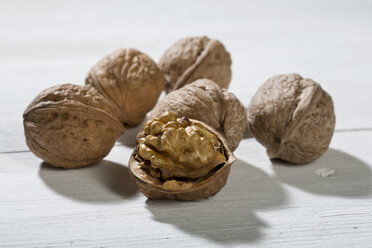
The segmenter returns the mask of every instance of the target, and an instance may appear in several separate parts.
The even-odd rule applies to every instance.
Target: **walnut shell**
[[[243,105],[234,94],[229,92],[225,89],[222,89],[212,81],[207,79],[200,79],[182,88],[170,93],[160,100],[150,113],[149,120],[160,116],[169,111],[171,111],[179,117],[183,116],[191,119],[195,119],[203,122],[211,126],[223,134],[227,141],[231,150],[234,151],[238,146],[243,136],[247,126],[246,119],[246,113]]]
[[[146,116],[146,113],[151,110],[156,103],[164,87],[164,77],[154,61],[149,56],[134,49],[129,48],[127,49],[120,49],[115,51],[102,59],[90,70],[86,79],[86,85],[93,86],[117,108],[115,115],[118,115],[118,119],[126,126],[135,126],[141,123]]]
[[[327,150],[334,132],[335,122],[334,105],[331,97],[322,89],[320,85],[310,79],[305,79],[297,74],[288,74],[286,75],[277,75],[269,79],[262,85],[254,96],[248,108],[247,114],[249,128],[255,137],[262,145],[266,147],[268,155],[272,159],[278,158],[295,164],[308,163],[318,158]]]
[[[67,168],[75,168],[88,165],[99,161],[108,154],[117,139],[125,130],[124,126],[110,113],[115,109],[96,89],[90,87],[67,84],[63,84],[46,89],[37,96],[26,109],[23,115],[24,121],[23,121],[26,140],[27,145],[34,154],[53,166]]]
[[[166,80],[166,92],[169,93],[169,92],[180,88],[195,81],[195,80],[204,78],[212,80],[222,88],[228,88],[231,78],[231,60],[230,55],[220,41],[211,39],[205,36],[200,37],[188,37],[180,40],[173,44],[162,56],[158,64]]]
[[[141,192],[148,198],[154,200],[160,199],[183,200],[199,200],[214,195],[222,189],[226,183],[230,170],[232,164],[236,159],[232,152],[228,147],[226,141],[222,135],[211,127],[200,121],[189,119],[190,123],[198,123],[201,125],[211,133],[215,135],[221,143],[226,157],[226,162],[220,166],[209,176],[192,182],[187,182],[180,180],[173,180],[169,183],[163,183],[146,171],[142,169],[145,162],[138,156],[138,147],[137,145],[130,159],[129,164],[130,173],[135,180]],[[144,134],[143,128],[137,135],[137,143]]]

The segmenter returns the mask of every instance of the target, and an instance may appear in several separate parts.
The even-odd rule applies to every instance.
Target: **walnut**
[[[93,86],[117,108],[116,112],[119,116],[119,120],[126,126],[135,126],[141,123],[145,117],[147,112],[153,108],[157,101],[164,87],[164,77],[154,61],[151,58],[137,50],[128,48],[129,49],[121,49],[117,50],[100,60],[90,71],[86,79],[86,85]]]
[[[75,168],[88,165],[99,161],[108,154],[119,135],[125,131],[124,127],[112,114],[116,108],[101,95],[94,88],[69,84],[63,84],[46,89],[37,96],[26,109],[23,115],[24,121],[24,127],[27,145],[33,153],[53,166],[67,168]]]
[[[146,122],[143,128],[137,135],[137,144],[134,152],[131,157],[129,164],[131,173],[139,186],[142,193],[147,197],[151,199],[197,200],[208,197],[217,193],[226,183],[231,165],[235,160],[234,156],[227,146],[223,137],[213,129],[207,125],[201,122],[183,117],[178,119],[173,112],[168,112],[164,115]]]
[[[222,88],[228,88],[231,78],[231,61],[230,54],[225,49],[222,43],[217,40],[210,39],[205,36],[200,37],[188,37],[180,40],[173,44],[164,54],[161,58],[158,64],[166,80],[166,92],[169,93],[169,92],[180,88],[198,79],[204,78],[212,80]]]
[[[334,132],[335,122],[334,108],[332,98],[322,89],[320,85],[310,79],[305,79],[297,74],[289,74],[285,75],[277,75],[267,80],[259,89],[253,98],[248,108],[248,122],[249,128],[259,142],[266,147],[268,155],[272,159],[278,158],[295,164],[308,163],[318,158],[327,150]]]
[[[173,91],[159,101],[150,114],[150,119],[161,116],[168,111],[172,111],[179,117],[185,117],[198,120],[211,126],[224,135],[230,147],[233,151],[237,148],[243,136],[247,126],[246,119],[246,114],[243,106],[236,96],[225,89],[220,89],[220,87],[208,79],[200,79],[180,89]]]

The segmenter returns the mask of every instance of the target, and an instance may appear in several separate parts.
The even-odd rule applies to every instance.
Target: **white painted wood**
[[[59,170],[47,166],[29,152],[13,154],[1,154],[0,221],[0,234],[2,246],[32,246],[121,247],[125,244],[129,246],[148,246],[163,247],[167,245],[182,244],[186,246],[201,246],[248,245],[268,247],[278,246],[287,247],[306,245],[310,247],[353,247],[357,241],[358,247],[370,247],[372,222],[371,171],[372,157],[368,145],[360,146],[360,140],[372,140],[372,132],[336,133],[331,148],[322,158],[311,164],[303,166],[292,166],[273,164],[265,155],[264,149],[253,139],[245,139],[236,153],[239,160],[234,164],[226,187],[214,197],[207,200],[193,202],[149,201],[137,191],[135,184],[129,179],[127,165],[131,148],[126,146],[116,146],[107,158],[99,165],[73,170]],[[336,170],[335,176],[326,178],[316,175],[315,171],[320,168],[328,168]]]
[[[47,1],[0,1],[0,247],[167,247],[171,246],[198,247],[224,246],[283,247],[371,247],[372,241],[372,153],[372,98],[372,1],[229,1],[189,1],[185,2],[163,1],[124,2],[120,1]],[[22,123],[22,112],[35,95],[45,88],[60,83],[82,83],[89,68],[104,55],[119,47],[137,47],[157,60],[168,46],[181,37],[205,34],[223,41],[233,58],[233,80],[230,88],[246,106],[261,83],[275,73],[297,72],[318,81],[334,97],[337,119],[336,132],[329,151],[314,163],[302,166],[289,166],[268,160],[263,147],[253,139],[244,139],[235,153],[238,159],[233,167],[226,187],[213,198],[195,202],[148,201],[129,178],[127,165],[137,129],[130,130],[121,137],[110,154],[99,165],[75,170],[57,170],[44,165],[29,151],[24,141]],[[321,177],[314,172],[323,168],[336,171],[332,177]]]

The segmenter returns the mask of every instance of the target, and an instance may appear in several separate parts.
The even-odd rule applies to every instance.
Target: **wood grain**
[[[0,210],[0,236],[4,247],[17,246],[44,247],[51,246],[120,247],[124,245],[137,246],[161,246],[185,242],[199,246],[251,244],[271,247],[275,245],[290,246],[303,245],[329,247],[349,247],[357,240],[361,247],[369,247],[372,218],[371,209],[372,199],[371,170],[372,156],[368,152],[368,148],[352,150],[362,137],[372,138],[372,133],[368,132],[336,134],[332,147],[322,158],[311,164],[293,167],[268,160],[264,151],[253,138],[244,140],[237,153],[238,161],[234,164],[226,187],[216,196],[206,200],[195,202],[150,201],[140,194],[134,183],[129,177],[127,166],[131,147],[117,145],[107,158],[98,165],[74,170],[55,169],[44,164],[31,153],[4,154],[0,155],[2,185],[7,187],[0,187],[0,201],[2,206]],[[335,176],[327,178],[320,177],[314,172],[319,168],[329,168],[337,170]]]

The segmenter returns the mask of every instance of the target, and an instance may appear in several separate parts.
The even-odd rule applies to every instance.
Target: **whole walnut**
[[[246,114],[243,105],[234,94],[229,92],[225,89],[222,89],[216,84],[210,80],[206,79],[199,79],[192,83],[170,93],[160,100],[150,113],[149,120],[160,116],[169,111],[171,111],[179,117],[183,116],[187,118],[198,120],[207,124],[223,134],[226,139],[230,149],[234,151],[238,146],[243,136],[246,129]]]
[[[86,79],[86,85],[93,86],[117,108],[116,112],[119,116],[119,120],[126,126],[135,126],[141,123],[146,116],[146,113],[151,110],[156,103],[164,87],[164,77],[154,61],[149,56],[134,49],[129,48],[127,49],[120,49],[115,51],[102,59],[90,70]]]
[[[124,126],[113,116],[114,106],[109,102],[95,89],[91,87],[68,84],[64,84],[49,88],[43,91],[32,101],[23,114],[23,121],[26,140],[27,145],[34,154],[53,166],[67,168],[75,168],[88,165],[99,161],[108,154],[119,135],[125,131]]]
[[[310,79],[303,78],[297,74],[288,74],[286,75],[276,75],[269,79],[262,85],[254,96],[249,106],[247,115],[249,128],[255,137],[262,145],[266,147],[268,155],[272,159],[278,158],[295,164],[308,163],[318,158],[327,150],[334,132],[335,122],[334,105],[331,97],[322,89],[320,85]]]
[[[143,194],[150,199],[196,200],[206,198],[215,194],[223,188],[226,183],[229,173],[232,164],[236,159],[228,147],[226,142],[220,133],[207,125],[205,123],[183,117],[177,118],[175,114],[170,111],[160,117],[147,121],[136,137],[137,141],[136,147],[130,159],[129,164],[130,171]]]
[[[212,80],[222,88],[228,88],[231,78],[231,60],[230,55],[220,41],[209,38],[205,36],[199,37],[188,37],[180,40],[173,44],[162,56],[158,64],[166,80],[166,92],[169,93],[169,92],[180,88],[195,81],[195,80],[204,78]]]

